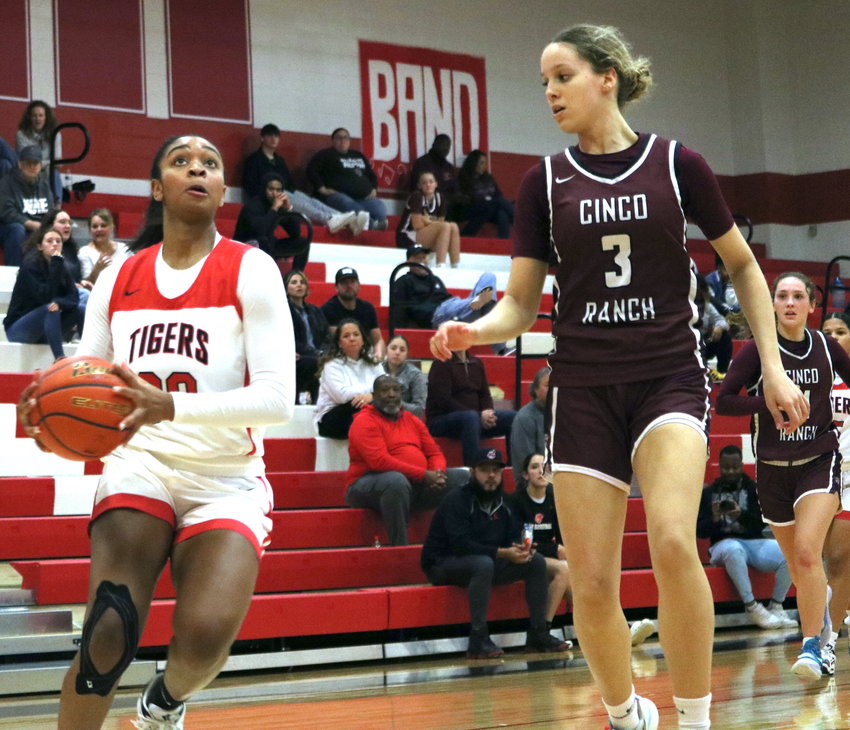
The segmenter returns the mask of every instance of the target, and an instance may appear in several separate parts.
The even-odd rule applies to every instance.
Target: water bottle
[[[832,291],[832,307],[838,309],[844,309],[845,305],[845,296],[844,283],[840,276],[837,276],[833,282]]]
[[[378,535],[375,535],[373,545],[373,547],[378,548],[382,546]]]
[[[522,545],[525,550],[530,550],[532,546],[533,541],[534,529],[534,525],[531,523],[525,523],[523,526],[521,539]]]

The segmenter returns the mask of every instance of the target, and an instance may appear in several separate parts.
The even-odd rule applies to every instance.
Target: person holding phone
[[[704,488],[700,504],[697,526],[697,537],[710,539],[709,553],[712,565],[723,566],[737,589],[751,622],[762,629],[794,628],[798,624],[784,612],[783,603],[791,583],[788,565],[776,540],[762,535],[765,527],[756,496],[756,484],[743,470],[742,450],[734,445],[727,445],[721,450],[719,458],[720,476],[710,485]],[[755,599],[748,571],[749,567],[776,574],[772,597],[767,607]]]

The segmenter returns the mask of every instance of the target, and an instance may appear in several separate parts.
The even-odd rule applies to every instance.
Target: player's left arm
[[[217,393],[174,393],[174,422],[237,427],[264,426],[289,421],[294,411],[295,389],[295,351],[292,321],[279,270],[270,257],[258,249],[251,249],[243,256],[237,289],[242,309],[245,351],[249,380],[248,386]]]
[[[726,267],[758,348],[761,360],[765,401],[777,428],[790,433],[807,420],[809,413],[809,405],[801,391],[786,375],[779,356],[774,315],[771,298],[764,276],[749,246],[732,220],[713,173],[703,158],[687,148],[677,148],[676,173],[684,183],[683,189],[687,198],[686,209],[707,236]]]

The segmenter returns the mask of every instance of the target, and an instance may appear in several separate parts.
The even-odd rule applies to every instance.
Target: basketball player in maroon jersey
[[[850,375],[850,358],[836,339],[806,328],[808,316],[815,310],[814,286],[808,277],[798,272],[784,272],[774,282],[774,304],[782,363],[787,372],[806,395],[811,409],[809,419],[792,434],[784,433],[765,420],[760,359],[755,347],[749,343],[739,352],[727,375],[716,403],[717,413],[752,416],[753,449],[757,458],[757,493],[764,521],[770,525],[787,561],[797,592],[797,602],[803,636],[802,650],[791,670],[802,678],[820,678],[824,669],[831,674],[834,669],[834,658],[829,650],[832,626],[824,623],[827,594],[827,582],[822,560],[825,540],[839,506],[841,456],[838,450],[837,430],[834,426],[831,393],[836,373],[846,382]]]
[[[709,168],[700,156],[677,143],[632,130],[621,113],[626,103],[642,96],[652,82],[647,59],[634,59],[616,28],[578,25],[559,34],[542,52],[541,71],[546,98],[556,123],[564,132],[578,134],[578,144],[549,157],[526,174],[518,195],[511,274],[505,298],[485,317],[472,324],[445,323],[430,343],[435,357],[448,358],[450,351],[518,336],[534,323],[553,248],[557,264],[553,335],[547,438],[559,519],[573,579],[575,625],[579,641],[602,696],[613,729],[658,728],[658,711],[650,700],[635,695],[630,668],[629,629],[619,602],[622,536],[630,483],[634,475],[643,493],[653,568],[658,587],[660,635],[667,658],[680,727],[709,728],[713,600],[696,548],[694,532],[707,455],[708,386],[695,323],[695,276],[686,248],[686,216],[698,224],[726,264],[763,356],[767,404],[779,428],[792,431],[808,416],[806,400],[785,374],[778,355],[769,294],[759,267],[732,220]]]
[[[118,389],[136,405],[121,425],[134,435],[105,458],[90,524],[91,560],[88,600],[79,651],[63,682],[58,723],[59,730],[88,730],[101,727],[122,674],[134,658],[160,574],[169,561],[176,594],[166,670],[152,678],[139,698],[134,726],[143,730],[182,729],[188,697],[211,681],[223,665],[252,600],[259,564],[271,527],[272,496],[262,462],[262,426],[286,421],[294,405],[294,344],[282,281],[273,260],[260,250],[221,237],[214,221],[225,194],[224,165],[219,150],[204,138],[187,136],[168,139],[156,154],[151,173],[152,197],[143,230],[130,247],[136,254],[102,273],[88,303],[86,327],[77,354],[97,355],[113,361],[128,387]],[[19,411],[22,422],[29,423],[31,385],[23,392]]]

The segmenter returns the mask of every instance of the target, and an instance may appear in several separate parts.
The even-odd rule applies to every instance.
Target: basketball
[[[113,365],[102,358],[79,356],[62,359],[44,371],[33,394],[36,403],[30,415],[31,424],[41,429],[37,439],[44,447],[65,459],[83,461],[101,458],[126,441],[133,431],[120,431],[118,427],[124,417],[132,411],[132,401],[113,392],[113,387],[126,384],[115,372]]]

